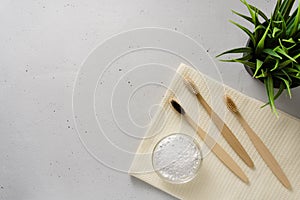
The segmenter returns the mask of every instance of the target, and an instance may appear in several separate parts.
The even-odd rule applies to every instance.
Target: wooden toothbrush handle
[[[197,133],[198,135],[204,142],[212,151],[223,164],[228,168],[245,183],[249,183],[248,177],[247,177],[243,171],[233,159],[217,142],[210,136],[200,127],[186,114],[184,115],[187,121],[193,128]]]
[[[254,166],[254,164],[252,160],[244,148],[241,144],[236,137],[225,123],[212,109],[201,95],[198,92],[197,97],[198,101],[199,101],[207,112],[218,129],[227,142],[242,160],[251,168],[255,167]]]
[[[245,130],[256,149],[263,159],[267,165],[278,179],[286,188],[290,189],[292,188],[290,183],[288,179],[278,163],[274,157],[266,146],[263,142],[258,136],[252,129],[246,121],[238,111],[237,115],[236,115],[240,122],[242,126]]]

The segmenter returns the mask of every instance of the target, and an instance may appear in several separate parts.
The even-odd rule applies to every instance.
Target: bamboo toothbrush
[[[213,152],[217,157],[220,160],[237,176],[245,183],[249,183],[249,181],[247,177],[240,167],[238,165],[230,156],[217,142],[195,123],[192,119],[185,111],[177,101],[173,99],[171,99],[170,103],[174,110],[184,117],[184,118],[192,127],[197,133],[198,135]]]
[[[184,77],[184,82],[189,90],[194,94],[195,94],[198,100],[202,105],[210,117],[227,142],[237,154],[250,168],[254,168],[254,164],[252,160],[246,151],[238,140],[229,128],[225,123],[213,110],[202,96],[200,93],[193,80],[188,77]]]
[[[263,142],[252,129],[248,124],[239,111],[236,105],[233,101],[229,96],[225,96],[225,101],[227,106],[230,111],[232,111],[242,126],[245,130],[256,149],[263,159],[267,165],[278,179],[286,188],[291,190],[292,188],[291,184],[276,160],[269,150],[265,145]]]

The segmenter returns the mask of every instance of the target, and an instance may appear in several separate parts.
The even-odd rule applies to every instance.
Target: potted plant
[[[250,14],[249,16],[244,15],[235,11],[231,11],[235,14],[251,23],[253,27],[252,31],[236,22],[230,21],[248,35],[249,37],[246,47],[236,48],[226,51],[218,55],[217,57],[227,54],[237,53],[241,53],[244,55],[240,58],[225,60],[220,60],[227,62],[235,62],[242,63],[250,74],[255,78],[263,82],[266,88],[266,92],[268,97],[268,102],[273,112],[277,114],[274,101],[286,90],[291,99],[291,88],[296,87],[300,85],[300,28],[300,0],[298,7],[295,11],[291,11],[294,4],[295,0],[278,0],[272,14],[269,18],[261,10],[254,6],[249,4],[244,0],[240,0],[247,8]],[[279,88],[276,93],[274,88]]]

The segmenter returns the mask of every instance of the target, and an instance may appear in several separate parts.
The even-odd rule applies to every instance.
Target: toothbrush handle
[[[186,114],[184,115],[187,121],[193,128],[197,133],[198,135],[204,142],[212,151],[223,164],[229,169],[238,177],[244,182],[246,183],[250,183],[249,182],[248,178],[243,171],[239,166],[227,152],[210,136],[200,127]]]
[[[254,164],[252,160],[249,155],[236,137],[225,123],[213,110],[208,104],[202,96],[201,96],[199,92],[197,95],[198,102],[199,101],[207,112],[218,129],[227,142],[237,154],[250,168],[254,168]]]
[[[278,179],[286,188],[290,189],[292,188],[290,183],[277,161],[263,142],[253,130],[239,112],[236,115],[242,126],[248,135],[248,136],[252,142],[256,149],[263,159],[267,165]]]

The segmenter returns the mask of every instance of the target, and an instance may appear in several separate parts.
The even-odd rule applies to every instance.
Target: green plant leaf
[[[289,18],[290,12],[295,1],[296,0],[285,0],[280,7],[280,11],[282,14],[285,20],[287,20]]]
[[[279,64],[279,69],[281,69],[287,66],[292,63],[292,60],[287,60]]]
[[[296,63],[297,63],[297,61],[286,53],[285,51],[280,48],[277,48],[275,51],[283,55],[288,58],[292,61]]]
[[[266,21],[268,21],[269,20],[267,16],[260,10],[254,6],[250,5],[250,6],[252,9],[256,9],[256,11],[258,14],[259,15]]]
[[[247,0],[241,0],[242,3],[247,7],[252,19],[254,25],[256,26],[260,24],[258,20],[257,14],[257,10],[259,10],[255,8],[251,8],[251,6],[245,1]]]
[[[286,90],[287,88],[287,92],[290,98],[292,97],[290,87],[290,82],[287,80],[279,76],[276,77],[280,79],[284,82],[285,86]]]
[[[261,24],[257,26],[254,30],[254,32],[256,32],[261,29],[266,29],[266,27],[265,27]]]
[[[240,58],[229,59],[225,60],[227,59],[222,59],[219,61],[226,62],[234,62],[243,61],[247,61],[251,59],[252,57],[252,55],[250,54],[246,54],[246,55]]]
[[[279,68],[281,69],[287,66],[293,62],[292,60],[287,60],[279,64]],[[293,58],[295,61],[299,56],[300,58],[300,53],[295,56]]]
[[[275,38],[275,35],[278,31],[279,33],[281,29],[280,29],[276,27],[274,27],[272,31],[272,37]]]
[[[277,0],[276,6],[275,6],[273,14],[275,20],[278,20],[277,15],[282,1],[281,0]]]
[[[294,65],[300,72],[300,65],[295,63],[293,63],[293,67]]]
[[[299,70],[291,68],[286,68],[285,70],[288,74],[297,73],[295,74],[299,73]]]
[[[286,37],[286,30],[287,28],[286,21],[280,12],[278,10],[278,15],[277,13],[278,18],[282,21],[281,32],[280,30],[279,36],[282,38]]]
[[[288,52],[287,48],[282,44],[281,39],[278,39],[280,45],[280,47],[277,47],[274,49],[274,51],[277,51],[278,49],[280,49],[281,46],[281,50],[283,50],[284,52]],[[279,51],[280,51],[280,50]]]
[[[250,68],[255,69],[256,65],[254,62],[246,61],[248,60],[238,59],[232,59],[230,60],[221,60],[219,61],[226,62],[236,62],[249,66]]]
[[[246,53],[248,54],[253,52],[252,48],[248,47],[243,47],[239,48],[235,48],[224,52],[216,56],[217,58],[225,54],[236,53]]]
[[[254,36],[250,30],[243,26],[231,20],[229,20],[229,21],[238,27],[246,33],[250,38],[254,46],[256,45],[256,41],[254,37]]]
[[[252,5],[247,3],[245,0],[241,0],[242,3],[247,6],[247,7],[250,13],[250,9],[251,10],[255,12],[259,14],[257,15],[259,15],[266,21],[268,21],[269,20],[267,16],[262,11],[256,7]]]
[[[290,16],[287,20],[286,23],[289,28],[292,24],[293,24],[298,11],[296,8],[291,16],[290,14]]]
[[[263,78],[267,77],[267,73],[262,69],[261,70],[261,74],[256,76],[255,78],[257,79],[262,78]]]
[[[284,84],[281,82],[278,90],[275,96],[274,95],[274,100],[276,100],[282,93],[284,89]]]
[[[274,51],[272,49],[266,48],[268,49],[263,49],[262,53],[263,52],[267,54],[277,58],[282,59],[282,57]]]
[[[288,51],[297,46],[297,44],[293,44],[295,45],[291,45],[291,46],[287,48]]]
[[[284,88],[284,83],[281,82],[278,90],[275,96],[274,97],[274,101],[281,95],[284,90],[285,86]],[[267,103],[260,107],[262,108],[270,104],[268,101]]]
[[[291,38],[287,39],[282,39],[283,43],[284,42],[295,44],[296,42],[292,39],[294,38]]]
[[[300,76],[290,75],[292,77],[296,79],[299,79],[300,81]]]
[[[299,21],[300,17],[300,1],[298,1],[297,15],[296,16],[294,21],[293,28],[290,35],[293,36],[298,30]]]
[[[289,40],[282,39],[282,41],[289,43],[293,44],[292,45],[288,47],[284,46],[281,41],[281,39],[278,39],[279,43],[281,47],[286,53],[291,49],[297,45],[291,37]]]
[[[255,72],[253,76],[253,77],[257,77],[256,76],[259,70],[262,66],[263,65],[263,61],[262,61],[258,59],[256,59],[256,67]]]
[[[292,80],[289,74],[283,69],[279,70],[287,77],[290,82],[292,82]]]
[[[280,21],[277,21],[273,20],[272,23],[276,25],[277,25],[282,23],[281,19]]]
[[[251,17],[247,16],[233,10],[232,11],[233,13],[243,18],[253,24],[254,24],[254,23]]]
[[[264,80],[264,83],[266,88],[267,94],[271,108],[271,109],[276,115],[277,117],[278,115],[278,114],[276,110],[274,99],[274,89],[272,76],[268,75]]]
[[[229,59],[225,60],[227,59],[222,59],[219,61],[226,62],[233,62],[244,61],[248,61],[250,56],[248,55],[245,56],[240,58]]]
[[[271,72],[277,69],[279,65],[279,60],[277,59],[274,67],[270,70]]]
[[[264,48],[264,45],[266,37],[270,28],[271,23],[269,23],[269,24],[260,40],[257,45],[256,50],[255,49],[256,54],[260,54]],[[272,19],[271,20],[272,22]]]

